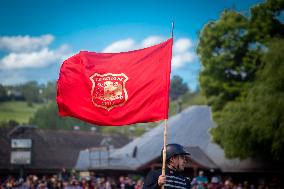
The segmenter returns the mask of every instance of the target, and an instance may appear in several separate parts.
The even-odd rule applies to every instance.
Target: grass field
[[[35,113],[37,109],[45,105],[43,104],[33,104],[32,108],[27,105],[27,102],[19,102],[14,101],[10,102],[0,102],[0,121],[16,120],[17,122],[22,123],[27,123],[30,117]]]

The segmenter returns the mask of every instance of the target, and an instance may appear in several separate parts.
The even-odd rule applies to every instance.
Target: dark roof
[[[218,169],[218,167],[198,146],[187,146],[186,145],[185,150],[190,153],[190,159],[195,162],[197,163],[203,168]]]
[[[120,135],[102,135],[94,132],[78,131],[67,131],[43,130],[24,126],[26,127],[20,127],[16,129],[11,130],[11,129],[0,128],[0,169],[9,169],[13,166],[10,163],[10,152],[11,150],[10,143],[11,138],[25,139],[29,138],[32,139],[32,164],[26,167],[32,169],[40,169],[42,170],[68,168],[74,168],[80,150],[87,149],[85,148],[104,146],[107,142],[111,147],[116,148],[120,147],[130,141],[127,137]]]
[[[192,149],[192,158],[196,160],[198,164],[214,169],[217,168],[224,172],[249,172],[270,169],[270,165],[261,161],[249,159],[241,160],[237,158],[233,159],[229,159],[225,157],[224,152],[217,144],[213,143],[209,132],[211,128],[215,127],[214,122],[212,121],[210,108],[207,106],[193,106],[186,109],[180,113],[172,117],[168,121],[167,144],[172,143],[178,143],[184,146],[195,146],[199,149]],[[137,170],[155,159],[159,158],[163,144],[163,136],[164,122],[138,138],[137,138],[121,148],[111,151],[107,154],[97,150],[95,151],[89,150],[81,151],[75,167],[82,170],[90,169],[133,170]],[[136,157],[133,157],[133,153],[135,148],[137,149],[136,153]],[[97,157],[95,158],[88,158],[90,157]]]

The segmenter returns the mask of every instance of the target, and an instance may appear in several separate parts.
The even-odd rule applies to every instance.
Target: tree
[[[7,97],[7,92],[6,88],[2,85],[0,83],[0,101],[4,101]]]
[[[43,89],[43,97],[47,100],[54,100],[56,97],[56,82],[54,81],[52,82],[48,82],[46,86]]]
[[[283,14],[284,1],[282,0],[267,0],[266,2],[258,5],[251,8],[251,12],[250,31],[251,34],[254,38],[257,41],[265,44],[266,43],[271,39],[277,37],[283,37],[284,35],[284,28],[283,21],[284,23]]]
[[[41,89],[37,82],[35,81],[30,81],[21,86],[22,87],[22,91],[23,95],[25,98],[29,106],[32,106],[33,102],[41,102],[42,99],[40,95],[40,89]]]
[[[71,117],[60,117],[58,114],[58,109],[57,105],[55,101],[51,101],[48,105],[43,107],[39,109],[29,121],[29,123],[33,125],[37,125],[40,128],[44,129],[63,130],[72,130],[74,126],[79,126],[83,129],[87,129],[95,125],[93,125]]]
[[[171,100],[176,100],[181,96],[188,92],[189,89],[188,88],[187,84],[183,82],[183,79],[179,76],[175,75],[175,77],[174,75],[171,81],[170,88],[170,96]]]
[[[200,38],[197,50],[203,67],[200,76],[201,91],[206,97],[208,102],[212,107],[213,117],[217,124],[216,128],[212,130],[213,139],[223,147],[228,157],[239,157],[243,158],[255,156],[263,157],[275,160],[283,159],[283,114],[281,108],[283,109],[283,75],[282,77],[283,70],[283,47],[284,28],[283,19],[284,1],[278,0],[267,0],[267,1],[252,8],[250,17],[246,17],[234,11],[224,11],[220,19],[214,22],[210,22],[205,26],[200,34]]]
[[[19,123],[17,121],[13,120],[9,120],[7,121],[0,121],[0,128],[14,128],[14,127],[19,125]]]
[[[239,102],[237,101],[228,103],[225,107],[223,111],[219,113],[219,116],[215,116],[218,126],[213,131],[215,141],[217,141],[223,146],[228,157],[240,157],[244,158],[248,157],[261,156],[268,159],[281,160],[283,161],[284,157],[284,112],[283,114],[284,100],[284,39],[277,39],[272,42],[267,53],[264,57],[263,61],[266,63],[263,69],[258,70],[256,80],[249,91],[247,96],[243,101]]]
[[[238,97],[245,93],[247,88],[245,84],[253,80],[257,67],[260,63],[258,50],[250,50],[249,46],[252,41],[248,31],[249,22],[247,18],[240,14],[233,11],[225,11],[217,22],[211,22],[204,27],[200,35],[200,41],[197,48],[197,52],[200,56],[201,62],[203,67],[200,76],[201,91],[208,99],[208,103],[212,106],[214,110],[220,110],[229,101],[235,100]]]

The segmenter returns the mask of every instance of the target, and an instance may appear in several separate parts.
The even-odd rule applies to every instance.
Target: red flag
[[[100,53],[83,51],[65,60],[60,70],[59,78],[57,84],[57,100],[60,116],[71,116],[98,125],[124,125],[143,122],[149,122],[156,121],[168,118],[169,88],[173,38],[162,43],[148,48],[128,52],[116,53]]]

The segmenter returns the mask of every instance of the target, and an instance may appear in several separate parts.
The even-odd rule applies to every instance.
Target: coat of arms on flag
[[[124,73],[119,74],[115,74],[109,73],[101,75],[102,74],[95,73],[89,78],[92,82],[92,88],[91,92],[92,100],[93,104],[98,107],[104,108],[109,111],[113,108],[118,107],[116,106],[121,106],[126,102],[128,98],[127,91],[125,85],[128,78]]]

